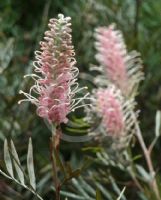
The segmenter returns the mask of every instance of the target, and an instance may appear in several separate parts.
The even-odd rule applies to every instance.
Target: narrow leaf
[[[84,196],[76,195],[76,194],[64,191],[60,191],[60,194],[66,197],[70,197],[71,199],[78,200],[85,200]],[[88,200],[88,199],[89,198],[85,199]]]
[[[93,196],[95,196],[95,192],[96,194],[95,190],[90,186],[92,185],[90,185],[80,176],[79,178],[81,186],[90,194]]]
[[[71,177],[75,178],[74,177],[76,178],[77,177],[80,175],[81,171],[80,169],[77,169],[73,171],[72,170]]]
[[[14,178],[13,171],[12,163],[11,158],[9,153],[8,144],[7,140],[5,138],[4,145],[4,159],[6,166],[8,172],[12,178]]]
[[[139,196],[141,200],[148,200],[146,196],[142,193],[138,193]]]
[[[124,193],[126,188],[124,187],[119,196],[117,199],[117,200],[121,200],[122,197]]]
[[[78,179],[73,178],[72,181],[73,184],[80,194],[81,195],[83,195],[85,199],[86,199],[90,198],[86,191],[85,192],[84,188],[80,187],[80,185],[78,181],[76,180]]]
[[[19,179],[22,184],[23,186],[24,184],[24,176],[23,171],[22,171],[20,162],[16,149],[14,144],[12,140],[11,141],[11,151],[14,158],[13,161],[17,174]]]
[[[161,121],[161,111],[157,111],[156,115],[156,119],[155,132],[156,137],[159,137],[160,135]]]
[[[126,200],[126,197],[125,197],[123,192],[121,192],[113,177],[111,176],[109,176],[109,179],[115,192],[117,193],[117,196],[118,194],[121,199],[122,197],[122,200]]]
[[[95,181],[95,184],[100,191],[106,198],[107,199],[111,200],[112,198],[111,194],[110,194],[106,188],[105,188],[99,183]]]
[[[67,183],[67,182],[73,178],[75,178],[79,176],[81,171],[79,170],[81,169],[78,169],[74,171],[69,174],[68,177],[65,177],[62,183],[62,185]]]
[[[96,193],[96,200],[102,200],[101,194],[99,190],[97,188]]]
[[[28,147],[27,162],[28,176],[29,174],[30,185],[34,188],[32,189],[36,189],[35,173],[34,170],[33,155],[33,152],[32,141],[30,137]]]
[[[153,176],[152,178],[151,176],[142,166],[138,165],[136,165],[136,167],[138,171],[142,177],[139,178],[143,178],[143,180],[148,182],[152,180]]]

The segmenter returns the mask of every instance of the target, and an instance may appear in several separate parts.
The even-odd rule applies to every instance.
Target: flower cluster
[[[124,130],[125,126],[123,118],[123,111],[120,102],[120,94],[118,94],[118,90],[116,93],[114,90],[114,88],[108,88],[106,89],[98,89],[96,93],[96,100],[98,112],[102,118],[102,123],[104,127],[105,125],[106,132],[114,136],[122,135]]]
[[[93,97],[92,108],[92,112],[96,113],[101,119],[101,126],[103,127],[105,135],[108,135],[114,138],[119,138],[123,136],[127,136],[127,133],[132,132],[131,130],[132,130],[133,119],[132,119],[130,111],[134,105],[133,101],[131,100],[125,102],[120,90],[119,90],[113,85],[108,86],[110,87],[104,88],[100,88],[95,91]]]
[[[76,93],[82,89],[78,89],[77,76],[79,71],[75,66],[76,62],[74,56],[75,55],[74,48],[72,45],[71,28],[70,17],[65,17],[61,14],[59,14],[57,19],[50,19],[48,26],[50,30],[45,32],[44,41],[40,41],[40,51],[35,52],[36,61],[33,62],[35,74],[25,75],[30,76],[35,80],[35,84],[31,88],[29,94],[22,91],[19,92],[22,93],[28,98],[20,101],[29,101],[37,106],[37,114],[41,117],[46,119],[50,122],[53,122],[58,124],[63,122],[66,123],[67,121],[67,115],[70,111],[75,109],[81,100],[82,98],[73,99]]]
[[[100,62],[103,72],[104,75],[105,73],[105,79],[108,80],[119,88],[125,96],[128,96],[134,93],[135,89],[137,89],[138,84],[143,78],[143,74],[141,71],[142,66],[142,62],[140,58],[139,59],[140,54],[138,52],[134,51],[133,51],[129,53],[128,54],[126,46],[124,42],[123,37],[121,32],[117,30],[115,30],[115,25],[113,24],[108,27],[101,27],[96,30],[96,35],[95,33],[96,41],[96,48],[98,52],[96,55],[96,59]],[[100,82],[102,78],[103,77],[101,77]]]
[[[88,112],[90,116],[90,111],[100,118],[101,120],[99,132],[100,132],[113,138],[117,138],[121,141],[125,141],[127,140],[122,140],[122,138],[128,138],[134,130],[134,117],[135,113],[133,112],[135,104],[134,101],[134,97],[136,94],[136,90],[141,79],[143,79],[143,74],[141,70],[142,66],[141,65],[142,63],[138,53],[135,50],[128,54],[126,46],[124,42],[123,37],[121,32],[115,29],[115,25],[113,24],[108,27],[99,27],[96,31],[95,35],[96,39],[95,45],[97,50],[96,58],[99,62],[101,66],[95,67],[97,71],[101,72],[101,74],[97,76],[95,80],[99,87],[98,89],[94,90],[93,100],[92,105]],[[97,134],[99,131],[95,130]]]

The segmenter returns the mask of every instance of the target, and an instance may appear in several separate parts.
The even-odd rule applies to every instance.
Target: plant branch
[[[139,142],[144,154],[145,158],[150,174],[152,178],[153,179],[149,182],[151,183],[149,183],[153,190],[158,200],[161,200],[157,184],[155,177],[155,173],[152,161],[150,155],[150,153],[148,149],[145,144],[144,139],[143,139],[141,131],[136,118],[135,114],[133,112],[132,116],[133,114],[133,118],[135,122],[135,124],[136,132],[135,132]]]
[[[43,200],[43,198],[33,189],[29,186],[29,188],[27,185],[23,184],[16,179],[11,177],[1,170],[0,169],[0,174],[1,174],[5,177],[11,180],[12,180],[21,186],[28,190],[35,195],[38,199]]]
[[[150,156],[151,154],[153,149],[158,139],[158,137],[155,137],[151,144],[150,145],[148,149]]]

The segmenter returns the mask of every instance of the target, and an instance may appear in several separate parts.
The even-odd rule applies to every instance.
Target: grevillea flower
[[[124,42],[123,37],[121,32],[117,30],[115,30],[115,25],[113,24],[108,27],[101,27],[96,30],[96,35],[95,33],[96,41],[96,48],[98,52],[96,55],[96,59],[100,62],[103,72],[104,76],[103,80],[101,76],[99,80],[100,81],[105,80],[108,78],[109,81],[115,85],[121,90],[124,95],[128,96],[132,94],[137,87],[139,82],[143,79],[143,74],[141,70],[142,66],[142,62],[140,58],[139,59],[140,54],[138,52],[134,51],[133,51],[129,53],[128,54],[126,46]]]
[[[31,88],[29,94],[22,91],[19,92],[22,93],[28,98],[20,101],[29,101],[37,106],[37,114],[41,117],[46,119],[50,122],[54,122],[58,124],[63,122],[66,123],[67,121],[67,117],[68,113],[78,107],[79,102],[88,95],[88,94],[81,98],[74,98],[76,92],[77,93],[84,88],[79,89],[76,81],[79,70],[75,66],[76,62],[74,56],[75,55],[74,48],[72,45],[71,28],[70,17],[65,17],[61,14],[59,14],[57,19],[50,19],[48,26],[50,30],[45,32],[44,41],[40,41],[40,50],[35,52],[36,61],[33,62],[35,74],[25,75],[30,76],[34,79],[35,83]]]
[[[103,127],[103,130],[104,135],[108,135],[113,137],[114,138],[120,138],[123,136],[127,136],[129,132],[133,131],[132,130],[133,122],[134,122],[130,111],[134,105],[133,100],[125,101],[123,96],[121,95],[121,91],[117,89],[114,85],[111,85],[107,88],[100,88],[95,91],[93,97],[92,109],[89,113],[91,112],[98,116],[101,120],[100,126]],[[98,131],[102,130],[102,127],[101,129]]]

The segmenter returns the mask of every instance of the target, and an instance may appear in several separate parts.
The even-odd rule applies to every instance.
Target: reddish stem
[[[53,176],[53,180],[55,188],[56,195],[55,199],[56,198],[55,200],[60,200],[60,183],[59,179],[57,175],[57,165],[56,160],[54,155],[54,151],[57,151],[58,153],[59,149],[60,140],[60,136],[59,132],[60,132],[59,128],[56,128],[56,132],[55,136],[53,133],[52,136],[50,139],[50,157],[52,166]]]

